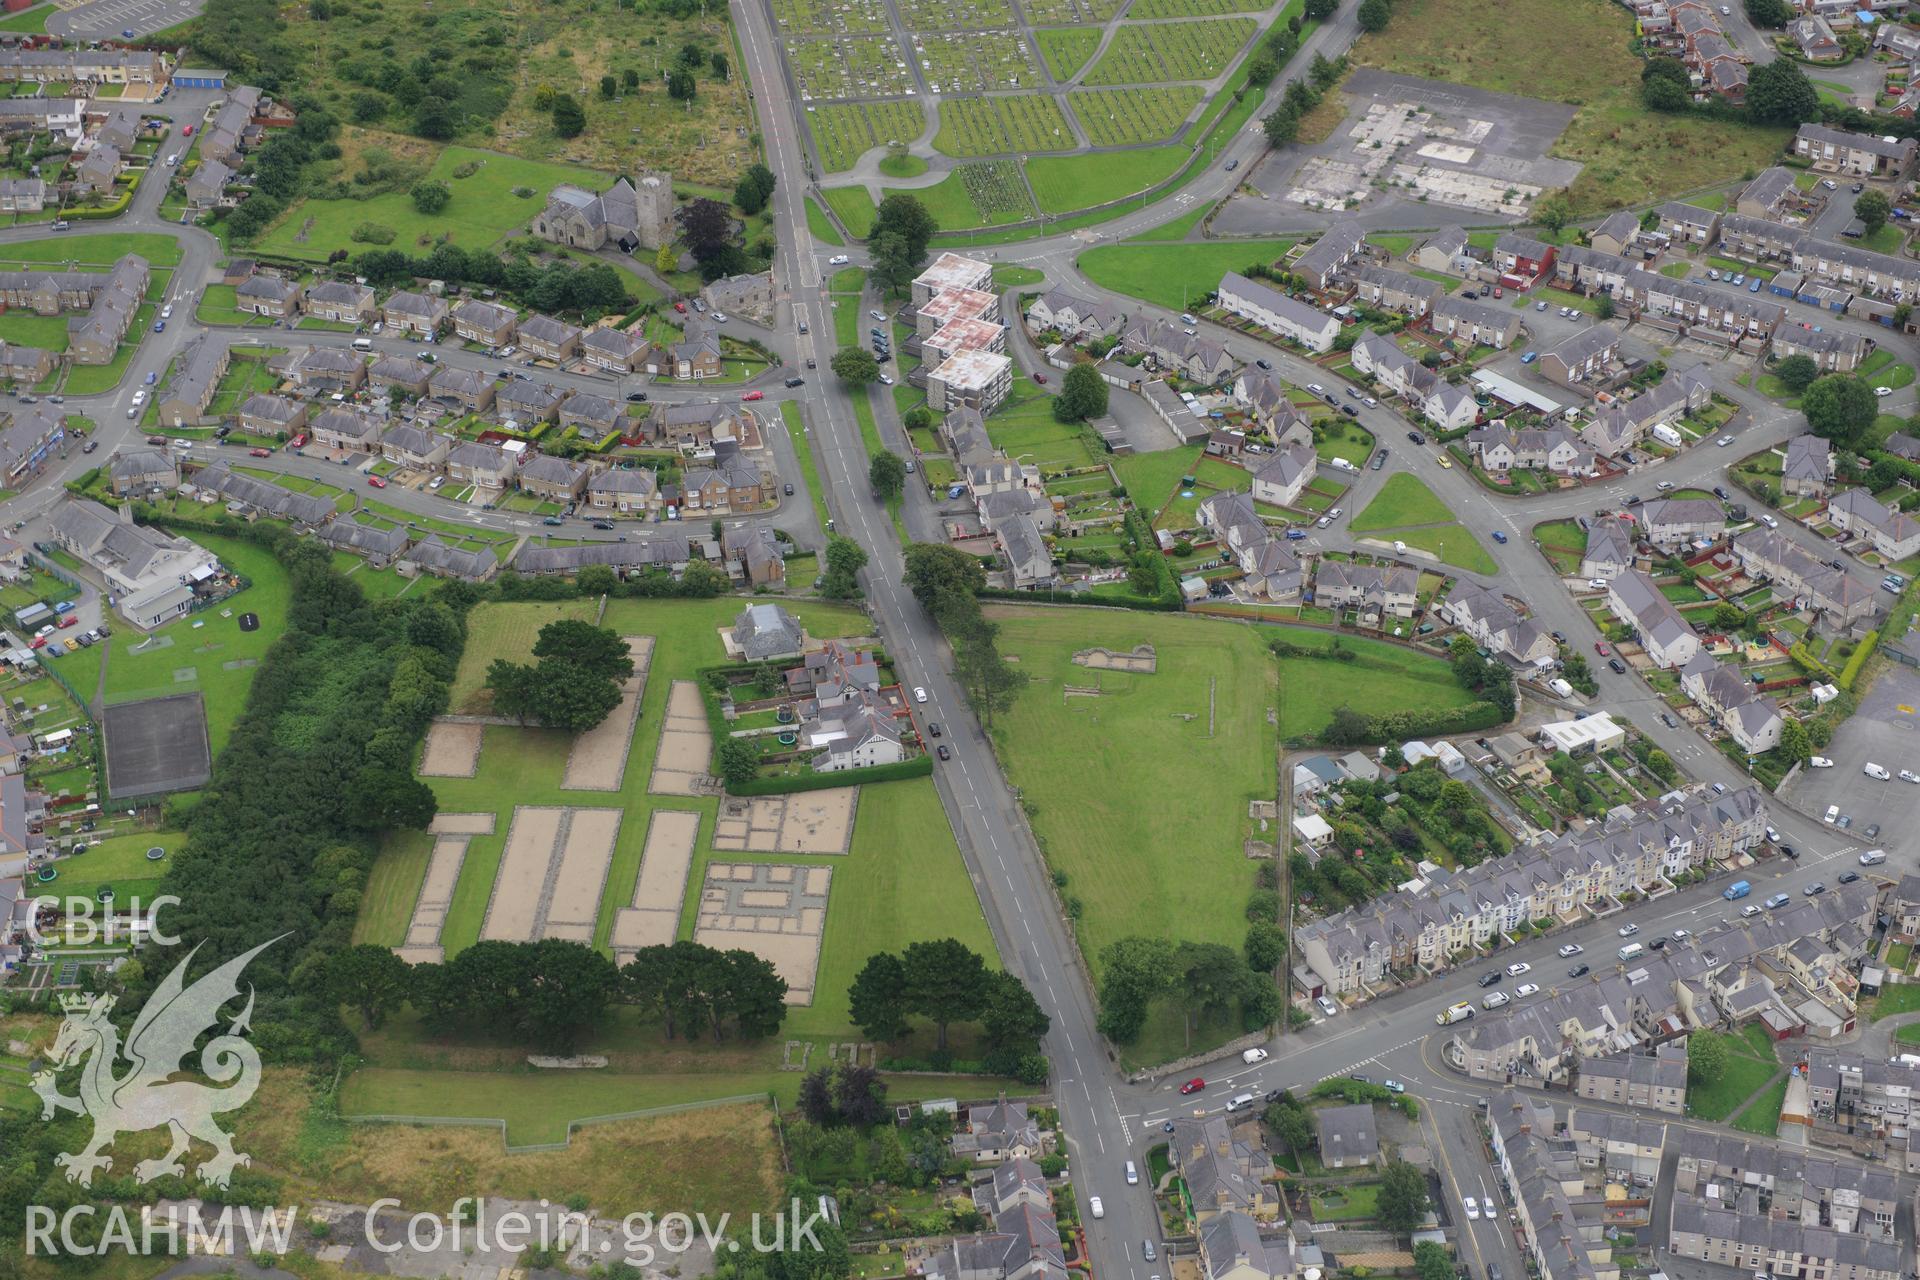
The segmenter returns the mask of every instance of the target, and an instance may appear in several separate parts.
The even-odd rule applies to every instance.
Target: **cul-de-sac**
[[[0,0],[0,1280],[564,1280],[1914,1280],[1920,1248],[1920,8],[1878,0]]]

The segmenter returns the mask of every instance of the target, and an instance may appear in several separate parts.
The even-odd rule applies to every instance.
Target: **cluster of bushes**
[[[1155,1004],[1173,1000],[1183,1013],[1189,1037],[1202,1025],[1223,1021],[1237,1014],[1239,1029],[1250,1032],[1271,1025],[1282,1016],[1284,1003],[1270,972],[1285,948],[1285,938],[1269,919],[1256,919],[1245,953],[1217,943],[1173,942],[1164,938],[1123,937],[1101,951],[1098,1030],[1115,1043],[1129,1044],[1139,1037]],[[1266,915],[1277,906],[1276,895],[1265,891],[1249,907],[1250,914]]]
[[[293,127],[270,131],[264,143],[246,159],[245,170],[252,175],[253,187],[247,199],[225,216],[228,229],[235,241],[248,242],[270,225],[293,201],[308,193],[310,177],[315,164],[338,159],[342,151],[334,139],[339,123],[315,101],[295,99],[297,117]]]
[[[906,579],[916,598],[945,634],[955,653],[954,675],[989,728],[995,711],[1010,707],[1026,678],[1006,662],[997,649],[997,626],[984,618],[978,601],[985,585],[985,571],[979,559],[946,545],[917,544],[908,549],[905,557]]]
[[[1369,715],[1344,706],[1336,709],[1330,723],[1320,737],[1329,746],[1356,746],[1434,736],[1447,736],[1483,730],[1503,723],[1510,717],[1491,702],[1477,701],[1460,707],[1413,709]]]
[[[540,575],[531,577],[511,570],[502,570],[490,587],[496,599],[514,601],[552,601],[578,597],[653,598],[714,598],[731,588],[727,573],[704,561],[691,561],[678,581],[666,569],[648,569],[622,580],[608,565],[583,565],[572,578]]]
[[[988,1051],[981,1065],[987,1073],[1014,1077],[1031,1084],[1044,1083],[1050,1067],[1039,1046],[1051,1022],[1025,985],[1009,972],[989,970],[982,958],[953,938],[909,944],[900,954],[880,952],[869,958],[848,989],[851,1020],[874,1042],[897,1042],[907,1034],[916,1016],[935,1025],[936,1042],[927,1064],[932,1071],[951,1072],[955,1061],[948,1047],[948,1029],[954,1022],[977,1024]]]
[[[625,311],[634,301],[616,270],[600,261],[578,266],[564,261],[538,266],[522,251],[505,258],[485,249],[466,250],[452,243],[441,243],[425,256],[414,256],[397,249],[372,249],[358,256],[353,270],[376,288],[407,287],[418,278],[437,279],[468,286],[498,289],[531,309],[545,313],[583,313],[594,319],[603,314]]]

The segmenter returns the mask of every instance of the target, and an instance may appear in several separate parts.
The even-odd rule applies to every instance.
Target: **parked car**
[[[256,447],[249,450],[249,456],[262,458],[271,456],[271,450],[264,448]]]
[[[1617,674],[1626,674],[1626,667],[1618,657],[1609,659],[1608,665],[1611,670]]]
[[[1829,758],[1817,755],[1810,757],[1808,762],[1809,766],[1816,769],[1824,769],[1834,767],[1834,762]]]
[[[377,489],[383,489],[388,487],[388,482],[382,477],[375,475],[369,475],[367,478],[368,485]]]
[[[1422,432],[1415,430],[1411,430],[1406,434],[1409,441],[1416,445],[1424,445],[1426,440]]]
[[[1194,1077],[1180,1086],[1179,1092],[1183,1095],[1190,1095],[1203,1089],[1206,1083],[1203,1077]]]

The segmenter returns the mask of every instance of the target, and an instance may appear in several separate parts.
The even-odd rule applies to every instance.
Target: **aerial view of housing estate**
[[[1920,1262],[1920,19],[1904,0],[533,0],[5,0],[0,5],[0,1279],[519,1280],[1915,1280]]]

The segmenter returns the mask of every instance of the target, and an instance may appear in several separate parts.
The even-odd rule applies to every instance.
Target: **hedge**
[[[761,778],[739,786],[727,785],[726,792],[734,796],[753,796],[790,793],[931,776],[933,769],[933,756],[927,752],[908,760],[890,764],[830,773],[793,777]]]
[[[1805,669],[1818,672],[1833,680],[1838,680],[1838,676],[1831,667],[1814,655],[1806,642],[1803,640],[1789,648],[1789,656]]]
[[[1397,742],[1432,736],[1451,735],[1487,729],[1506,723],[1508,717],[1494,704],[1481,699],[1458,708],[1396,711],[1368,718],[1368,741]]]
[[[1874,651],[1879,640],[1879,632],[1873,632],[1868,634],[1845,663],[1837,679],[1838,686],[1844,690],[1850,690],[1867,660]]]
[[[1145,611],[1175,611],[1179,606],[1160,599],[1135,596],[1096,596],[1089,593],[1059,594],[1044,596],[1031,591],[991,588],[979,588],[974,594],[979,599],[1007,600],[1030,604],[1041,603],[1065,605],[1113,607]]]

